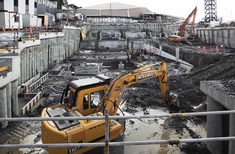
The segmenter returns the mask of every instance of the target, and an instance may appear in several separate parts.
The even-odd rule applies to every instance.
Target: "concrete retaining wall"
[[[130,24],[124,23],[112,23],[114,24],[106,23],[92,23],[92,25],[90,25],[90,34],[95,33],[99,32],[97,31],[107,30],[105,31],[109,30],[120,31],[121,33],[124,32],[151,32],[153,37],[154,36],[159,35],[160,32],[162,31],[167,34],[172,33],[172,32],[174,29],[174,27],[172,27],[171,23],[161,24],[163,23],[134,23]]]
[[[43,34],[43,37],[39,37],[41,38],[40,43],[39,45],[30,46],[25,48],[21,50],[20,54],[21,64],[21,69],[20,67],[21,73],[19,83],[20,84],[24,83],[31,79],[33,77],[56,64],[60,62],[73,54],[74,52],[79,50],[80,38],[80,29],[66,29],[66,28],[63,30],[64,36],[54,34],[53,37],[49,37],[49,33],[48,35]],[[46,36],[48,36],[48,37],[47,39]]]
[[[195,67],[202,67],[207,65],[212,64],[220,59],[222,55],[218,54],[209,54],[200,52],[196,52],[196,48],[193,52],[193,48],[191,53],[183,48],[178,49],[180,50],[179,58],[191,64]],[[175,48],[170,47],[166,46],[163,46],[163,50],[168,53],[175,56]]]
[[[235,48],[235,28],[233,27],[222,27],[218,28],[201,28],[197,29],[197,34],[207,43],[214,43],[220,45],[225,45],[227,47]]]

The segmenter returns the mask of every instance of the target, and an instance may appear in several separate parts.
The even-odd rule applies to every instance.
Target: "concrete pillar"
[[[7,103],[7,117],[10,118],[12,117],[11,108],[11,94],[12,96],[11,84],[10,83],[6,85],[6,95],[7,99],[6,97],[7,101],[6,99]]]
[[[16,116],[15,117],[19,116],[18,100],[18,89],[17,91],[18,85],[18,80],[15,80],[11,82],[12,96],[11,95],[12,102],[12,106],[11,104],[12,108],[12,116]]]
[[[222,115],[208,115],[207,118],[207,136],[208,138],[213,137],[223,137],[223,128]],[[223,145],[222,141],[215,141],[211,142],[206,142],[207,146],[211,153],[216,154],[223,154],[223,148],[222,150]],[[217,102],[213,99],[211,97],[207,96],[207,111],[222,111],[224,108],[221,104]]]
[[[23,57],[23,64],[22,68],[23,66],[22,70],[23,70],[21,74],[23,75],[22,79],[23,77],[23,82],[22,83],[26,82],[27,80],[26,81],[27,73],[26,67],[27,65],[27,61],[26,54],[27,54],[25,49]]]
[[[160,56],[162,56],[162,45],[159,46]]]
[[[35,56],[36,52],[35,51],[36,48],[34,46],[32,53],[33,57],[31,58],[33,59],[32,63],[33,61],[32,66],[33,64],[32,75],[35,76],[36,75],[35,68],[36,65],[35,65],[37,62],[37,58],[36,57],[38,56]]]
[[[30,65],[29,61],[30,61],[29,53],[29,49],[26,49],[26,68],[25,66],[26,72],[26,81],[25,82],[30,79],[29,73],[30,69],[29,67]]]
[[[229,119],[229,136],[235,136],[235,114],[230,114]],[[229,154],[235,154],[235,140],[230,140],[229,143]]]
[[[0,110],[0,118],[7,118],[7,98],[6,91],[6,87],[4,86],[5,87],[1,87],[0,90],[0,107],[1,105]],[[1,128],[3,128],[7,127],[8,123],[7,121],[3,121],[2,123],[1,121]]]
[[[179,60],[179,47],[176,47],[176,51],[175,49],[176,53],[176,62],[180,61]]]
[[[32,78],[33,76],[32,77],[33,64],[32,66],[33,62],[32,63],[33,59],[31,48],[30,50],[29,48],[29,63],[28,67],[29,73],[28,80]]]

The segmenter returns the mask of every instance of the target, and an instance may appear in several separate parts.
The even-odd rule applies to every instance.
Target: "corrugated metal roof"
[[[134,8],[129,10],[129,13],[131,17],[138,17],[142,14],[146,14],[152,11],[150,11],[150,10],[144,7],[140,7],[138,8]]]
[[[96,9],[103,10],[107,10],[111,8],[112,9],[127,9],[134,8],[138,8],[138,6],[128,5],[130,4],[125,4],[117,2],[112,2],[110,3],[106,3],[92,6],[86,7],[83,8],[88,9]]]
[[[101,16],[101,12],[100,14],[101,11],[100,10],[88,9],[80,9],[76,11],[80,13],[81,13],[87,16]]]
[[[151,12],[150,10],[145,7],[139,7],[125,4],[114,2],[112,3],[111,4],[111,8],[109,3],[93,6],[80,9],[77,10],[77,12],[81,13],[89,17],[90,16],[100,16],[98,17],[105,16],[111,16],[128,17],[138,17],[142,14],[145,14]]]

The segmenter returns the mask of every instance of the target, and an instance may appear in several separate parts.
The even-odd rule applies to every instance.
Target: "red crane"
[[[185,36],[185,32],[186,30],[189,34],[190,36],[192,33],[195,22],[195,20],[197,12],[197,5],[195,8],[189,15],[181,25],[179,28],[179,36],[184,37]],[[191,25],[189,31],[186,29],[186,27],[192,17],[193,17]]]
[[[181,42],[185,42],[188,40],[185,37],[185,35],[186,31],[189,35],[189,37],[192,37],[193,35],[192,33],[195,22],[195,20],[197,12],[197,5],[195,8],[184,21],[180,26],[177,33],[175,34],[177,35],[171,35],[167,37],[167,40],[173,42],[177,43]],[[189,31],[186,26],[187,26],[189,22],[192,17],[193,17],[190,28],[189,27]]]

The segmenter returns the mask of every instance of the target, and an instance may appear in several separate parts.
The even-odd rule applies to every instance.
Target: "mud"
[[[190,61],[194,60],[200,67],[196,67],[188,74],[170,76],[168,83],[171,91],[177,94],[179,99],[181,111],[179,112],[194,112],[194,108],[202,103],[206,104],[206,96],[200,90],[200,81],[207,80],[220,80],[222,84],[226,87],[227,92],[232,95],[235,95],[235,66],[235,50],[229,50],[228,53],[221,54],[218,59],[210,55],[202,56],[206,59],[197,59],[201,56],[195,56],[191,51],[187,54],[191,56]],[[165,118],[144,120],[126,120],[126,130],[123,136],[116,140],[119,141],[144,140],[151,140],[189,138],[197,138],[206,137],[206,117],[181,118],[175,118],[169,119]],[[162,101],[159,89],[158,79],[153,79],[151,80],[136,84],[126,88],[122,95],[124,102],[121,107],[122,111],[126,114],[136,115],[163,113],[169,113]],[[165,154],[169,153],[202,154],[210,154],[205,143],[189,143],[191,144],[168,145],[149,145],[139,146],[111,147],[109,151],[113,154],[128,153],[140,153],[145,154],[154,153]],[[31,122],[21,123],[10,123],[8,127],[0,130],[0,144],[22,143],[26,137],[36,133],[36,135],[33,140],[33,144],[40,143],[40,123]],[[37,109],[25,116],[33,116],[38,117],[44,107],[53,105],[60,101],[60,95],[63,89],[69,81],[73,79],[71,76],[64,79],[48,80],[41,88],[47,98]],[[125,59],[105,60],[98,59],[91,62],[102,62],[106,69],[114,70],[118,70],[118,64],[122,61],[126,67],[125,69],[130,70],[135,69],[134,64],[126,61]],[[20,153],[18,149],[0,149],[0,154]],[[47,153],[42,149],[29,149],[27,150],[21,151],[21,153]],[[76,61],[74,60],[69,61],[75,67],[79,65],[75,62],[80,60],[75,56]],[[102,147],[89,152],[89,154],[93,153],[102,152]],[[173,49],[167,48],[168,52],[173,52]],[[29,130],[23,133],[22,134],[22,129]],[[18,133],[15,134],[13,130],[18,130]],[[188,55],[184,57],[187,59]]]

